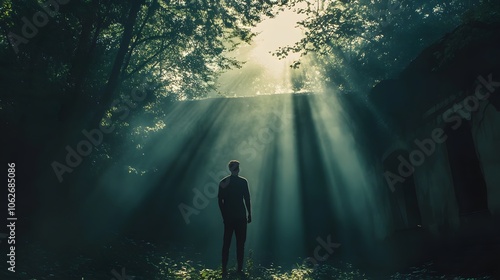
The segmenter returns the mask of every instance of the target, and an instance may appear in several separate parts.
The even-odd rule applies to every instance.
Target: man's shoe
[[[247,275],[245,274],[243,270],[238,270],[237,273],[238,276],[236,276],[240,279],[247,279]]]

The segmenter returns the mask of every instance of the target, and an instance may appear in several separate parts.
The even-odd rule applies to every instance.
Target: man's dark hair
[[[240,162],[236,160],[232,160],[228,163],[228,167],[231,172],[234,172],[239,170],[239,166]]]

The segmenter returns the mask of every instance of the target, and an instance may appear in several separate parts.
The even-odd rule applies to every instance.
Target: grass
[[[19,259],[16,263],[16,279],[23,280],[66,280],[70,279],[85,280],[107,279],[118,280],[201,280],[223,279],[220,267],[207,267],[201,260],[201,256],[194,249],[184,248],[162,248],[147,242],[121,239],[121,241],[101,247],[85,251],[75,251],[71,256],[56,254],[50,249],[44,249],[38,244],[26,244],[19,248]],[[246,258],[244,275],[238,275],[234,269],[230,269],[226,279],[249,280],[324,280],[328,279],[345,280],[369,280],[373,279],[410,280],[431,279],[478,280],[495,279],[487,276],[476,278],[468,278],[457,275],[443,275],[433,271],[434,264],[430,263],[417,267],[413,267],[404,272],[376,277],[367,274],[349,263],[324,263],[314,267],[309,267],[299,264],[286,268],[272,264],[264,266],[258,263],[252,256],[251,250]],[[12,275],[6,272],[7,270],[0,265],[0,279],[12,279]]]
[[[267,267],[255,265],[251,251],[246,262],[246,267],[244,275],[240,275],[233,270],[230,270],[226,278],[222,278],[221,269],[215,269],[207,268],[201,263],[195,263],[189,260],[181,262],[167,257],[162,257],[161,262],[157,265],[158,274],[155,280],[173,279],[178,280],[203,280],[226,279],[245,280],[249,279],[258,280],[324,280],[328,279],[345,280],[358,280],[381,279],[401,280],[442,279],[465,280],[479,280],[494,279],[490,277],[469,278],[465,277],[439,274],[432,270],[432,262],[418,267],[412,267],[408,273],[397,273],[381,278],[371,278],[352,265],[347,263],[340,263],[336,266],[329,264],[324,264],[312,267],[296,264],[295,267],[289,270],[284,269],[280,266],[271,265]]]

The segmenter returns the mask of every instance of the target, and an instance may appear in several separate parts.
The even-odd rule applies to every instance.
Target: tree
[[[296,7],[297,12],[308,16],[298,24],[304,29],[305,37],[294,45],[282,47],[274,53],[281,58],[292,52],[300,53],[304,55],[311,53],[315,63],[321,64],[325,76],[331,81],[329,86],[339,89],[344,92],[354,92],[367,93],[377,82],[394,76],[400,71],[425,47],[450,31],[460,23],[461,15],[474,5],[471,1],[455,0],[448,3],[437,1],[416,2],[395,0],[385,1],[370,1],[366,0],[344,1],[330,1],[320,0],[316,1],[296,0],[288,4]],[[297,67],[299,62],[291,66]]]
[[[0,50],[0,86],[2,90],[0,114],[3,123],[11,127],[20,127],[21,137],[33,141],[36,146],[41,148],[41,142],[35,139],[53,139],[50,143],[51,148],[43,150],[50,161],[65,151],[63,147],[81,139],[83,129],[93,129],[103,122],[116,124],[117,129],[107,136],[103,148],[98,151],[109,156],[113,153],[111,149],[133,128],[126,127],[134,117],[141,116],[147,125],[153,125],[164,116],[169,100],[193,99],[202,97],[215,88],[218,75],[225,70],[239,66],[240,62],[226,55],[227,51],[234,49],[240,43],[249,42],[254,35],[250,28],[266,17],[273,16],[284,4],[275,1],[239,0],[141,0],[121,1],[117,0],[49,1],[17,1],[5,0],[0,7]],[[145,85],[148,89],[147,98],[133,110],[127,112],[129,120],[121,120],[122,111],[116,101]],[[26,19],[32,22],[35,15],[48,20],[43,25],[37,28],[32,37],[23,39],[17,45],[12,43],[13,33],[22,36]],[[65,3],[55,6],[47,3]]]

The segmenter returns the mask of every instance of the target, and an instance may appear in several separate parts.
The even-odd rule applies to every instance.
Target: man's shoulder
[[[228,186],[231,180],[235,180],[235,184],[238,181],[242,182],[246,184],[248,184],[248,182],[246,178],[238,175],[239,176],[235,176],[229,175],[223,178],[222,178],[219,184],[220,187],[224,188]]]
[[[227,181],[225,180],[230,180],[232,178],[237,178],[237,179],[246,181],[248,180],[244,177],[237,175],[239,176],[228,175],[226,176],[223,178],[222,178],[220,182]]]
[[[219,181],[219,186],[223,188],[227,187],[228,183],[229,185],[230,177],[232,176],[228,175],[221,179],[220,183]]]
[[[245,187],[248,187],[248,182],[246,178],[244,177],[238,176],[239,182],[238,184]]]
[[[224,177],[219,181],[221,182],[225,181],[229,179],[230,179],[230,177],[232,176],[228,175]]]
[[[237,177],[246,182],[248,182],[248,180],[244,177],[240,176]]]

